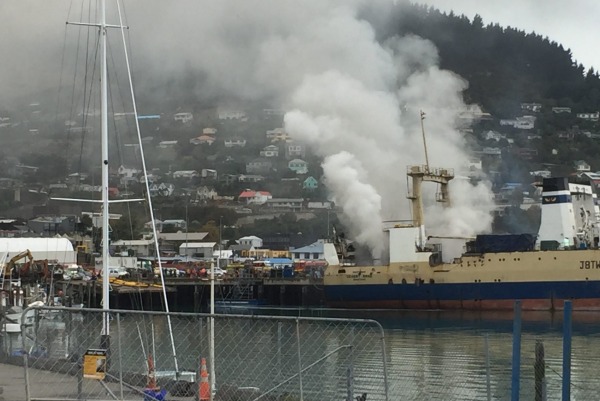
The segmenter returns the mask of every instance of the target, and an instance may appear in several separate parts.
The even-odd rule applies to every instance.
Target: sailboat
[[[116,2],[119,18],[119,25],[106,24],[106,0],[100,0],[100,19],[99,23],[77,22],[67,22],[67,24],[99,28],[100,60],[100,112],[101,134],[101,188],[102,200],[63,198],[53,198],[51,199],[84,202],[93,202],[100,203],[102,208],[101,224],[102,228],[102,265],[101,269],[102,285],[102,307],[103,311],[102,326],[99,348],[106,351],[110,355],[111,340],[110,331],[110,301],[109,292],[110,288],[109,271],[109,205],[118,202],[148,202],[151,221],[155,221],[150,192],[148,175],[144,155],[134,91],[132,81],[131,71],[125,36],[125,31],[120,4],[118,0]],[[133,111],[145,182],[147,198],[139,199],[109,200],[109,152],[108,129],[108,83],[107,50],[107,32],[111,27],[120,30],[123,47]],[[158,239],[155,225],[152,223],[152,230],[163,291],[164,302],[174,364],[174,371],[159,371],[153,372],[158,376],[171,379],[192,382],[196,380],[196,372],[185,372],[180,370],[177,357],[169,308],[158,243]]]

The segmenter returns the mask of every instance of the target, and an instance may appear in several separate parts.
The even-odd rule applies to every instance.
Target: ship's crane
[[[408,167],[407,176],[412,177],[412,191],[409,190],[408,198],[412,201],[413,225],[419,228],[419,236],[417,246],[419,249],[423,249],[425,240],[424,225],[424,219],[421,188],[423,182],[434,182],[440,184],[440,191],[436,195],[436,201],[443,202],[448,205],[450,202],[448,190],[448,184],[454,177],[454,173],[452,169],[442,168],[430,168],[429,164],[425,134],[423,121],[425,118],[425,114],[422,110],[420,114],[426,165],[414,165]]]

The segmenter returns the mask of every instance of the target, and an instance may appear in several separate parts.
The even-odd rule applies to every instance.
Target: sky
[[[574,59],[583,65],[587,71],[592,66],[596,71],[600,70],[600,54],[597,50],[597,39],[600,35],[600,25],[597,20],[600,13],[600,2],[596,0],[578,0],[570,2],[562,0],[420,0],[416,2],[430,5],[447,12],[453,10],[455,14],[463,14],[472,19],[477,13],[481,16],[485,25],[492,23],[498,23],[502,26],[509,26],[529,32],[534,32],[562,44],[565,49],[571,49]]]
[[[311,151],[323,159],[324,181],[331,199],[343,210],[343,221],[351,236],[369,249],[375,259],[384,254],[381,221],[405,221],[411,217],[407,196],[406,166],[424,164],[420,111],[427,111],[426,129],[431,139],[427,144],[431,167],[451,168],[460,177],[470,157],[458,113],[478,109],[477,105],[465,104],[462,94],[469,84],[453,72],[441,69],[437,50],[431,42],[414,36],[389,38],[384,44],[377,41],[374,27],[360,17],[361,6],[377,7],[377,2],[366,0],[261,0],[179,1],[131,0],[125,3],[133,67],[144,69],[144,80],[136,82],[136,88],[153,88],[152,96],[165,96],[160,87],[152,87],[153,81],[168,82],[174,77],[192,76],[186,82],[199,98],[237,99],[238,104],[224,106],[238,107],[268,98],[273,107],[285,110],[284,127],[292,137],[308,145]],[[77,10],[80,1],[52,0],[0,1],[0,89],[0,106],[16,95],[21,96],[55,88],[57,82],[70,82],[66,71],[75,66],[73,58],[62,58],[63,51],[80,55],[87,46],[75,47],[73,43],[85,36],[86,31],[74,26],[65,26],[65,20],[76,21],[94,12]],[[424,196],[430,205],[426,208],[427,223],[441,231],[437,234],[469,236],[490,230],[493,205],[490,183],[484,180],[476,184],[456,178],[450,185],[451,205],[445,208],[433,206],[436,186],[424,187]],[[521,28],[552,36],[552,32],[567,32],[565,26],[583,36],[592,36],[584,24],[590,9],[580,11],[580,17],[569,7],[553,0],[542,3],[557,5],[552,11],[541,12],[533,7],[534,1],[492,2],[445,1],[435,2],[440,8],[456,3],[456,13],[479,13],[486,23],[491,16],[506,17],[506,25],[517,20]],[[111,55],[119,45],[119,32],[110,31],[110,67],[119,60]],[[567,44],[582,63],[589,52],[575,53],[574,44]],[[119,23],[114,8],[108,14],[108,23]]]

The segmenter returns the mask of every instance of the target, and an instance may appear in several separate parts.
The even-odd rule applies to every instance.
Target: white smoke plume
[[[371,224],[373,216],[379,216],[381,209],[381,197],[373,187],[368,182],[368,176],[357,159],[349,153],[343,152],[327,156],[323,164],[324,173],[326,178],[326,184],[335,196],[334,200],[342,209],[346,218],[346,223],[352,231],[358,233],[355,239],[360,243],[367,245],[374,255],[380,255],[384,249],[383,242],[378,240],[381,230],[379,226]]]
[[[473,185],[463,178],[457,177],[449,185],[451,196],[451,207],[444,207],[439,204],[432,204],[428,209],[429,224],[431,228],[428,233],[431,235],[438,235],[467,237],[479,233],[489,231],[492,223],[492,216],[490,212],[494,207],[494,203],[489,182],[483,181]]]
[[[461,94],[467,87],[467,82],[451,72],[442,70],[437,65],[438,57],[435,48],[430,42],[413,36],[393,39],[382,45],[369,36],[370,54],[388,54],[377,59],[387,61],[379,67],[380,79],[373,79],[373,69],[366,80],[361,74],[353,73],[346,60],[320,74],[307,75],[291,97],[290,105],[294,108],[285,115],[285,127],[293,136],[309,143],[316,152],[325,158],[323,165],[327,185],[335,201],[339,203],[349,219],[353,219],[361,223],[349,225],[350,234],[369,246],[374,257],[379,258],[381,248],[373,246],[383,241],[381,220],[410,219],[410,208],[407,200],[406,169],[408,165],[425,164],[424,146],[421,130],[420,109],[426,112],[425,122],[429,163],[432,167],[454,168],[457,174],[465,167],[469,157],[464,139],[458,130],[459,113],[474,107],[465,105]],[[424,196],[431,201],[426,209],[426,224],[439,234],[468,236],[491,229],[490,211],[492,207],[490,186],[483,184],[474,186],[462,181],[450,185],[450,195],[456,197],[451,207],[446,209],[434,205],[435,184],[424,184]],[[349,173],[354,180],[357,173],[346,170],[335,171],[337,164],[331,165],[337,158],[328,157],[344,151],[345,160],[351,160],[365,170],[363,175],[381,198],[381,209],[374,208],[362,191],[353,191],[351,186],[338,184],[343,173]],[[345,205],[362,205],[371,218],[358,217],[355,209],[350,215]]]
[[[390,39],[383,43],[378,42],[373,25],[359,16],[361,7],[378,8],[378,2],[325,0],[288,1],[180,0],[176,3],[154,0],[129,0],[126,11],[134,73],[142,67],[144,79],[137,83],[137,90],[161,88],[156,83],[185,79],[197,92],[198,98],[237,99],[239,104],[268,99],[287,110],[284,126],[292,136],[309,144],[312,150],[323,157],[325,178],[332,197],[345,210],[350,235],[366,244],[377,258],[383,242],[382,220],[411,219],[406,186],[406,169],[408,165],[425,163],[419,113],[424,110],[429,162],[432,167],[462,168],[468,160],[465,142],[458,130],[457,115],[470,107],[463,103],[462,94],[468,83],[454,74],[439,68],[437,51],[432,43],[414,36]],[[5,93],[27,93],[27,80],[14,78],[26,74],[35,90],[40,90],[49,76],[58,76],[65,20],[79,20],[79,12],[71,11],[69,18],[64,18],[72,2],[61,0],[50,3],[40,0],[24,0],[1,6],[0,26],[14,27],[13,17],[22,3],[25,10],[36,9],[36,16],[18,21],[27,25],[15,30],[27,36],[11,42],[12,34],[0,35],[7,57],[22,56],[14,63],[28,68],[8,72],[0,77]],[[462,233],[489,230],[489,220],[482,217],[491,210],[489,202],[474,202],[478,199],[489,199],[489,188],[461,183],[451,185],[451,197],[461,196],[463,200],[455,200],[449,210],[438,208],[426,209],[425,223],[442,231],[447,227]],[[432,184],[423,186],[431,200],[436,189]],[[117,21],[114,11],[107,14],[110,24]],[[29,62],[30,54],[36,54],[36,63]],[[119,32],[109,34],[117,39]]]

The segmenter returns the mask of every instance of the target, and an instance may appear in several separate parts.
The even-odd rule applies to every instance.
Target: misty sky
[[[459,176],[470,156],[456,116],[461,112],[478,109],[477,105],[465,104],[462,94],[469,84],[458,75],[440,68],[437,50],[431,42],[414,36],[391,38],[384,43],[377,42],[374,27],[360,17],[360,8],[365,5],[383,13],[377,2],[366,0],[227,0],[211,1],[189,0],[130,0],[125,2],[134,72],[143,67],[144,79],[136,81],[136,91],[145,86],[159,105],[166,94],[154,82],[165,83],[174,78],[191,76],[182,92],[193,92],[199,98],[235,99],[240,106],[267,99],[285,110],[284,127],[294,138],[305,143],[323,159],[324,180],[331,199],[342,208],[349,231],[377,257],[383,253],[381,220],[407,220],[405,169],[407,165],[424,164],[419,112],[426,110],[429,160],[433,167],[453,168]],[[55,90],[59,83],[63,46],[67,55],[77,50],[72,44],[87,31],[71,26],[65,28],[65,20],[79,21],[82,1],[58,0],[0,1],[0,108],[17,96],[33,103],[36,93]],[[483,181],[476,185],[457,179],[450,186],[451,206],[428,214],[428,222],[443,234],[468,236],[491,229],[492,192],[488,182]],[[504,16],[509,9],[516,26],[560,39],[536,26],[543,19],[548,30],[565,29],[559,22],[573,30],[585,30],[585,18],[577,19],[567,6],[545,13],[542,19],[529,1],[502,1],[502,7],[482,2],[455,1],[458,13],[479,13],[487,23],[490,15]],[[119,46],[119,31],[110,33],[110,53]],[[119,23],[113,6],[106,22]],[[578,61],[588,63],[572,44],[564,45],[572,48]],[[435,187],[429,186],[424,196],[433,199]],[[83,17],[96,21],[92,13],[85,10]],[[192,107],[182,99],[180,107]],[[67,57],[63,69],[72,64]],[[507,15],[503,24],[513,23]],[[594,14],[587,10],[582,10],[583,15]],[[68,80],[69,74],[63,72],[62,78]],[[440,1],[447,8],[450,1]]]
[[[600,54],[597,50],[597,39],[600,34],[600,26],[597,19],[600,14],[600,2],[596,0],[579,0],[572,2],[561,0],[429,0],[418,0],[419,3],[428,4],[447,12],[454,9],[455,14],[463,14],[472,19],[477,13],[481,16],[485,25],[496,22],[505,27],[510,26],[529,32],[533,31],[552,40],[562,44],[565,49],[571,49],[573,55],[577,62],[583,64],[586,70],[593,66],[597,72],[600,68]]]
[[[202,51],[202,47],[178,38],[199,30],[196,25],[206,25],[225,38],[224,42],[237,50],[245,50],[235,43],[244,43],[243,29],[247,27],[247,18],[255,18],[256,23],[252,28],[254,34],[259,30],[278,30],[278,20],[290,21],[290,15],[298,13],[297,21],[303,20],[303,15],[314,11],[319,6],[284,2],[290,7],[279,7],[277,11],[265,6],[265,1],[229,1],[234,6],[225,14],[210,2],[180,0],[174,8],[171,2],[151,0],[129,0],[125,2],[129,25],[136,30],[132,34],[133,46],[145,52],[155,49],[161,52],[166,46],[174,52]],[[2,55],[0,66],[0,105],[14,94],[25,94],[57,84],[65,32],[65,20],[71,6],[71,19],[76,20],[74,12],[80,1],[64,0],[21,0],[0,2],[0,51]],[[595,50],[594,44],[600,29],[596,19],[600,12],[600,2],[593,0],[578,0],[575,4],[558,0],[514,0],[492,1],[468,0],[420,0],[445,11],[452,9],[471,18],[480,13],[485,23],[494,22],[545,35],[571,49],[575,59],[586,67],[600,68],[600,53]],[[230,25],[240,20],[240,29],[228,32],[221,30]],[[161,69],[173,66],[175,59],[162,60]],[[349,3],[346,1],[328,1],[323,3],[327,5]],[[282,11],[288,15],[280,16],[273,14]],[[71,27],[67,30],[71,35],[76,28]],[[226,22],[214,20],[215,15]],[[247,50],[255,50],[251,45]],[[224,66],[213,66],[218,69]]]

